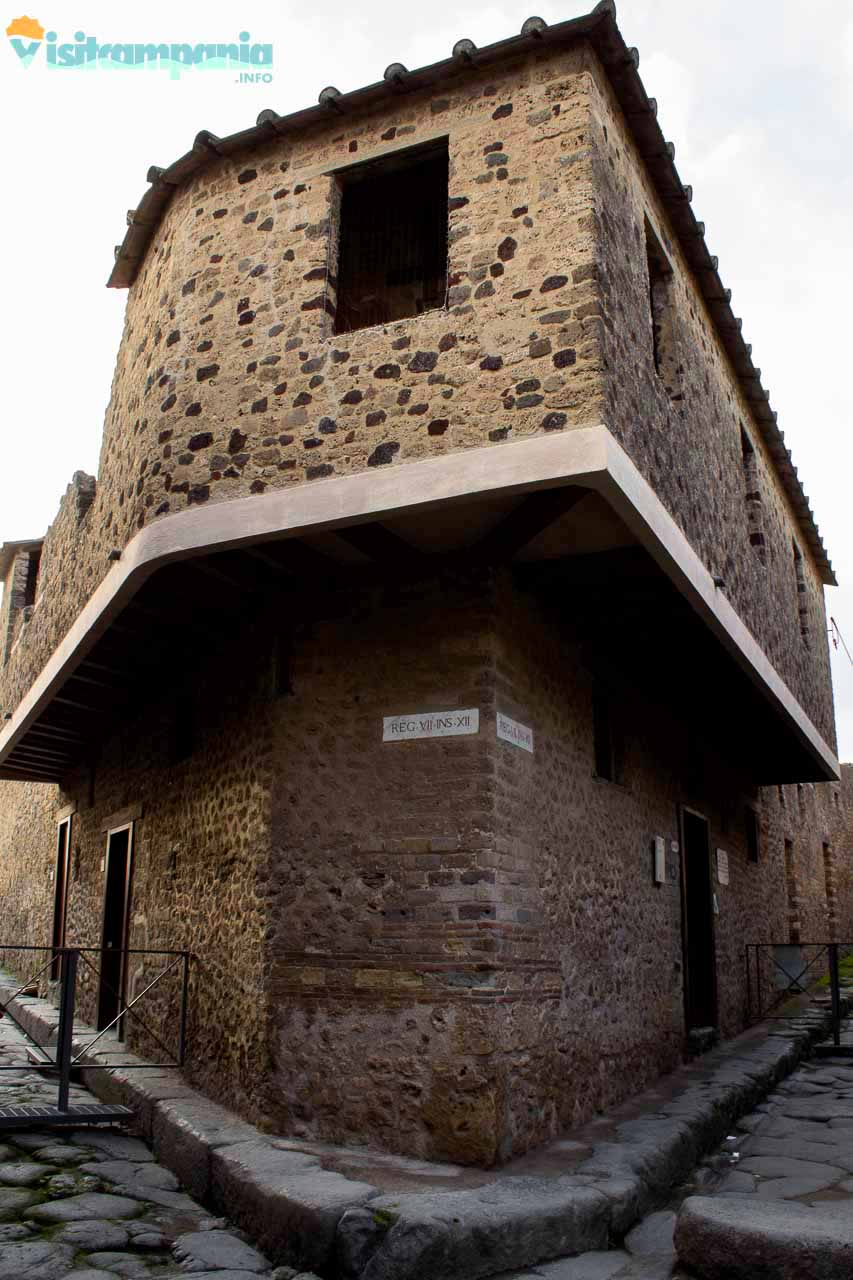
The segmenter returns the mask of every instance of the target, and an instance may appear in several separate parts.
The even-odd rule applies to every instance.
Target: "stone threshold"
[[[81,1054],[83,1083],[102,1101],[132,1106],[140,1134],[151,1144],[158,1160],[178,1177],[192,1196],[233,1220],[273,1259],[346,1280],[477,1280],[556,1258],[611,1247],[644,1215],[667,1200],[669,1192],[719,1143],[740,1116],[753,1109],[829,1031],[829,1013],[809,1008],[758,1039],[754,1031],[717,1047],[681,1074],[668,1097],[655,1088],[618,1111],[634,1118],[605,1117],[589,1127],[605,1135],[588,1147],[573,1141],[556,1142],[548,1149],[547,1172],[478,1171],[479,1184],[458,1189],[390,1190],[337,1173],[344,1149],[295,1143],[265,1133],[190,1087],[177,1069],[126,1070],[146,1063],[115,1041],[87,1049],[96,1032],[75,1023],[75,1053]],[[55,1042],[59,1013],[48,1001],[22,996],[13,1000],[14,1015],[39,1044]],[[7,975],[0,975],[0,1002],[7,1002],[17,989]],[[424,1162],[398,1161],[400,1169],[424,1169]],[[394,1164],[394,1159],[378,1155],[373,1167]],[[86,1070],[85,1062],[111,1066],[109,1070]]]

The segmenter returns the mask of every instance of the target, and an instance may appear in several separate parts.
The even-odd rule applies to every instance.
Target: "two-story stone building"
[[[823,593],[834,574],[720,276],[609,2],[552,28],[532,18],[517,36],[481,50],[461,39],[447,61],[414,72],[394,63],[378,83],[347,95],[328,87],[316,106],[221,139],[204,132],[175,164],[154,170],[118,250],[110,284],[130,291],[97,480],[77,475],[44,542],[6,545],[0,686],[0,876],[7,940],[193,949],[190,1076],[206,1090],[288,1133],[488,1164],[526,1150],[646,1083],[681,1059],[693,1028],[737,1032],[747,1017],[743,943],[788,940],[793,915],[840,937],[853,915],[844,851],[845,803],[838,780]],[[88,988],[89,1016],[109,1020],[109,994]],[[118,976],[132,989],[133,956]]]

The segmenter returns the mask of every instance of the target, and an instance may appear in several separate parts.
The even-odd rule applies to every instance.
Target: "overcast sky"
[[[124,236],[126,211],[139,201],[149,164],[166,165],[186,150],[201,127],[223,135],[248,126],[265,106],[283,114],[314,102],[327,83],[346,91],[377,80],[392,60],[415,67],[444,58],[460,36],[484,45],[517,32],[530,11],[526,5],[432,1],[424,6],[383,0],[244,3],[151,1],[135,10],[99,0],[48,5],[32,0],[28,14],[69,42],[78,29],[101,42],[232,42],[241,29],[274,46],[274,82],[241,85],[229,71],[189,72],[176,81],[159,71],[48,72],[43,49],[25,68],[6,40],[0,48],[6,193],[2,208],[5,418],[0,466],[0,542],[43,533],[74,470],[95,471],[126,294],[104,289],[114,246]],[[639,48],[645,88],[658,99],[661,128],[675,144],[680,178],[694,187],[694,205],[743,325],[843,587],[827,590],[827,606],[853,651],[853,445],[851,441],[851,280],[853,81],[853,5],[840,0],[619,0],[619,22],[627,42]],[[841,757],[853,760],[853,668],[841,650],[833,658]],[[545,1],[535,10],[550,23],[583,13],[593,4]],[[3,27],[22,11],[7,8]]]

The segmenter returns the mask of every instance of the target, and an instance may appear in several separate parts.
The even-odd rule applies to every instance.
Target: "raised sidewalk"
[[[727,1042],[606,1117],[498,1171],[475,1171],[278,1138],[264,1133],[190,1087],[179,1072],[164,1069],[126,1070],[127,1064],[145,1065],[116,1041],[87,1050],[95,1031],[81,1024],[75,1025],[75,1049],[85,1062],[111,1065],[110,1071],[82,1069],[85,1085],[102,1100],[133,1106],[139,1131],[152,1145],[157,1158],[178,1177],[193,1196],[238,1224],[274,1259],[347,1280],[472,1280],[614,1245],[644,1215],[667,1200],[669,1191],[724,1137],[738,1117],[751,1110],[795,1068],[814,1041],[828,1033],[828,1014],[810,1009],[769,1033],[766,1027]],[[38,1043],[48,1044],[57,1036],[58,1012],[48,1001],[18,996],[13,1005],[15,1016]],[[0,974],[0,1004],[9,1000],[16,989],[11,979]]]

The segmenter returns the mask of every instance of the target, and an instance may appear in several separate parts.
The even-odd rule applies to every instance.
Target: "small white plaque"
[[[478,734],[479,730],[479,709],[472,709],[414,713],[384,717],[383,722],[383,742],[393,742],[417,739]]]
[[[666,843],[664,837],[655,837],[654,842],[654,880],[656,884],[661,884],[665,883],[667,878],[666,857]]]
[[[717,875],[718,884],[729,885],[729,860],[728,853],[719,847],[716,851]]]
[[[497,737],[514,745],[532,754],[534,753],[533,732],[531,728],[520,723],[498,711],[497,716]]]

